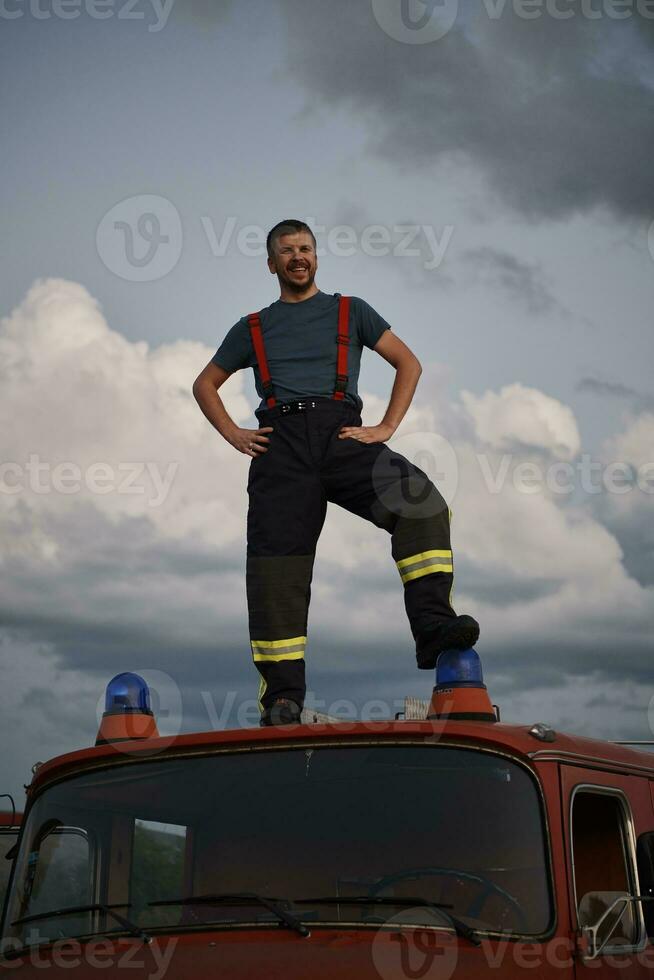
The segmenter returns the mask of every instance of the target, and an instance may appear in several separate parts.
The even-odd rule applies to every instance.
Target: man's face
[[[312,236],[306,232],[294,232],[280,236],[273,242],[273,256],[268,259],[269,270],[278,276],[280,283],[295,292],[302,293],[312,286],[315,278],[317,267],[317,258]]]

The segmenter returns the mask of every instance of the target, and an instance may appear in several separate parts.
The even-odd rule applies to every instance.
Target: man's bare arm
[[[237,450],[253,458],[267,451],[268,438],[265,433],[273,431],[272,426],[253,430],[240,428],[229,415],[217,391],[232,374],[210,361],[197,377],[193,385],[193,394],[204,415],[219,433]]]
[[[338,435],[342,438],[355,438],[363,442],[384,442],[392,436],[410,406],[422,369],[420,362],[407,345],[389,330],[386,330],[373,349],[396,369],[396,375],[388,405],[383,420],[377,426],[367,427],[344,427]]]
[[[388,406],[381,424],[391,426],[394,433],[407,411],[413,398],[422,369],[420,362],[407,345],[398,337],[387,329],[373,349],[397,370]]]

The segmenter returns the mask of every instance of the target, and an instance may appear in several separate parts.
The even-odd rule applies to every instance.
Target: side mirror
[[[637,942],[638,920],[636,914],[635,903],[654,900],[648,896],[632,896],[625,892],[604,891],[586,893],[580,901],[578,913],[582,936],[582,954],[584,961],[596,959],[609,942],[610,938],[615,938],[616,945],[631,946]]]

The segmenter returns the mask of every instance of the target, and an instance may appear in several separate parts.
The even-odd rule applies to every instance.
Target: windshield
[[[259,901],[206,903],[206,896],[249,893],[279,900],[296,916],[310,922],[371,923],[388,920],[413,898],[442,905],[473,929],[536,935],[546,932],[550,919],[546,840],[538,791],[528,770],[505,758],[480,750],[407,743],[390,745],[264,749],[123,764],[77,776],[47,788],[31,808],[6,912],[5,933],[23,945],[61,937],[121,930],[118,920],[96,906],[104,904],[144,929],[278,922],[273,912]],[[411,921],[435,924],[435,911],[417,908]],[[95,909],[48,917],[47,913],[91,904]],[[310,898],[339,899],[310,905],[301,901]],[[204,897],[204,901],[174,903],[174,899]],[[370,903],[346,899],[369,897]]]

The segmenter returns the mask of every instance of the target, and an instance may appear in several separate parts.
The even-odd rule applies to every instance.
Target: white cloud
[[[489,390],[479,397],[466,390],[461,392],[461,398],[465,407],[472,418],[478,438],[493,448],[509,450],[516,446],[531,447],[547,450],[558,457],[565,459],[573,458],[580,450],[580,436],[572,410],[566,405],[536,389],[515,383],[501,387],[499,394]]]
[[[22,303],[0,325],[0,384],[4,393],[0,419],[4,443],[4,487],[21,487],[20,492],[0,494],[0,503],[5,519],[15,523],[19,519],[16,511],[25,504],[32,513],[74,514],[80,503],[88,501],[104,516],[116,521],[126,517],[146,517],[163,537],[195,540],[213,548],[238,539],[244,506],[243,483],[249,461],[229,446],[201,415],[191,393],[192,381],[214,352],[198,342],[180,341],[151,350],[145,342],[132,343],[108,326],[96,302],[82,285],[64,280],[46,279],[35,282]],[[250,425],[251,410],[242,392],[242,379],[238,374],[220,390],[229,412],[237,422]],[[56,555],[56,541],[45,541],[36,522],[31,532],[32,546],[46,558]]]
[[[585,676],[570,676],[569,683],[550,688],[540,687],[518,691],[508,689],[503,692],[501,683],[496,684],[496,694],[501,706],[503,719],[511,719],[512,723],[530,725],[537,721],[544,721],[560,731],[572,731],[588,737],[619,740],[629,738],[650,741],[654,734],[654,699],[647,688],[628,679],[624,681],[596,677],[592,673]]]
[[[605,458],[622,461],[637,467],[642,467],[649,464],[650,468],[654,462],[654,414],[650,412],[645,412],[629,420],[624,431],[606,441],[603,448]]]

